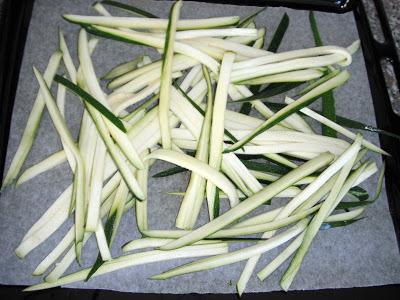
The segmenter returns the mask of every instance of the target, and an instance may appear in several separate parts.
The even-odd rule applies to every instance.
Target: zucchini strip
[[[175,37],[182,1],[177,1],[172,6],[170,13],[166,36],[165,38],[164,51],[162,60],[160,84],[160,93],[158,115],[160,126],[162,147],[165,149],[171,149],[171,135],[169,125],[168,115],[171,95],[172,71]]]
[[[358,142],[354,144],[350,147],[331,165],[323,172],[318,176],[316,180],[310,184],[298,195],[291,200],[279,213],[274,220],[279,220],[287,217],[293,213],[293,211],[306,201],[311,196],[319,190],[323,184],[327,181],[344,166],[348,166],[347,165],[350,160],[352,166],[354,162],[351,158],[355,157],[355,159],[360,148],[359,144],[362,138],[358,137]],[[249,259],[245,267],[237,284],[238,293],[241,294],[244,290],[251,275],[256,265],[260,258],[260,256],[255,256]],[[274,235],[275,231],[264,233],[263,237],[269,237]],[[310,206],[306,207],[310,209]],[[336,177],[334,180],[336,181]]]
[[[127,252],[145,248],[152,248],[161,246],[171,241],[171,239],[165,238],[143,238],[139,239],[133,240],[125,244],[122,248],[122,252]],[[216,246],[222,242],[223,241],[215,240],[204,240],[196,243],[193,245],[204,245],[213,244]],[[223,246],[222,243],[221,246]]]
[[[59,47],[63,54],[63,61],[65,66],[67,70],[67,72],[72,82],[76,83],[77,81],[77,72],[72,59],[70,52],[66,43],[63,31],[59,28]]]
[[[298,236],[295,240],[290,243],[288,247],[287,247],[277,256],[265,267],[260,271],[257,273],[257,277],[262,281],[264,280],[271,274],[291,256],[300,246],[303,240],[304,236],[304,232]]]
[[[211,126],[210,137],[209,143],[213,145],[209,150],[209,165],[218,171],[220,170],[222,161],[223,142],[224,132],[224,114],[226,107],[231,70],[235,58],[235,54],[228,52],[224,56],[222,61],[215,95],[215,99],[213,107]],[[206,190],[209,215],[210,220],[212,220],[219,215],[214,215],[215,209],[215,203],[216,187],[209,181],[207,181]],[[231,206],[237,205],[238,201],[236,202],[231,202]]]
[[[86,31],[82,29],[79,34],[78,51],[79,60],[81,64],[82,70],[85,77],[85,82],[89,90],[94,96],[97,99],[106,107],[108,106],[106,98],[98,82],[91,59],[87,41],[87,36]],[[123,153],[134,166],[140,169],[143,168],[143,163],[140,158],[136,150],[133,146],[124,132],[123,132],[107,119],[104,119],[104,123],[105,123],[110,133],[120,147]],[[142,198],[139,193],[138,198]]]
[[[331,128],[349,138],[353,140],[356,138],[356,134],[343,127],[321,115],[308,108],[305,107],[299,110],[306,115]],[[380,148],[364,139],[362,141],[362,145],[370,150],[381,154],[388,155],[390,154]],[[288,103],[293,103],[293,99],[287,98],[284,100]]]
[[[115,78],[119,77],[127,73],[132,71],[137,70],[138,65],[143,59],[143,55],[141,55],[132,60],[128,61],[129,62],[122,63],[113,68],[100,78],[106,80],[111,80]]]
[[[272,183],[259,192],[241,202],[222,215],[207,224],[180,238],[175,241],[159,248],[163,250],[169,250],[178,248],[193,243],[206,237],[230,224],[258,207],[269,200],[277,194],[301,179],[311,174],[322,167],[330,163],[334,156],[328,153],[323,153],[316,158],[307,162],[283,176],[278,180]]]
[[[3,181],[1,189],[3,189],[14,182],[19,174],[24,163],[33,145],[35,137],[37,133],[45,104],[43,96],[39,90],[28,118],[26,126],[22,135],[20,143],[12,160],[7,173]],[[55,51],[49,59],[49,62],[44,74],[45,83],[50,86],[57,71],[63,55],[61,51]]]
[[[72,247],[66,253],[59,263],[57,263],[52,271],[45,277],[45,281],[51,283],[57,281],[66,271],[73,262],[75,258],[75,254]],[[104,215],[102,210],[102,217],[108,213],[111,206],[116,193],[116,191],[106,200],[108,200],[105,204],[104,211]],[[135,201],[131,199],[126,203],[125,207],[125,211],[135,205]],[[91,232],[85,232],[84,245],[88,241],[92,234]]]
[[[253,67],[250,69],[244,69],[236,70],[232,72],[232,82],[237,83],[241,81],[259,77],[269,75],[303,69],[316,68],[324,67],[332,65],[337,64],[343,60],[343,56],[339,54],[331,54],[331,55],[312,57],[293,59],[293,60],[275,63]]]
[[[282,278],[280,284],[283,289],[287,291],[299,269],[302,262],[314,238],[318,232],[323,222],[330,214],[340,201],[339,195],[341,191],[346,179],[350,172],[356,159],[357,154],[361,147],[361,142],[362,138],[358,135],[353,145],[357,151],[343,167],[339,174],[329,195],[322,205],[318,212],[312,220],[307,228],[301,245],[297,251],[288,268]]]
[[[72,225],[68,232],[58,244],[42,261],[36,268],[32,274],[36,276],[43,275],[51,265],[55,263],[60,256],[66,251],[68,247],[70,247],[73,242],[74,238],[74,225]],[[101,210],[101,217],[104,217],[108,212],[110,208],[112,203],[111,204],[114,194],[112,194],[102,203]]]
[[[170,270],[160,274],[151,277],[151,279],[164,280],[176,276],[210,269],[244,260],[250,257],[264,253],[281,245],[301,233],[305,228],[309,220],[302,220],[296,225],[284,232],[266,241],[258,243],[258,244],[231,252],[226,254],[214,256],[206,259],[202,259]]]
[[[246,69],[259,66],[275,63],[293,60],[293,59],[314,57],[330,55],[331,54],[339,54],[342,58],[342,63],[344,67],[350,64],[352,59],[350,49],[354,47],[355,44],[359,44],[359,41],[355,41],[354,43],[347,48],[344,48],[336,46],[326,46],[310,48],[306,49],[294,50],[278,53],[275,53],[247,60],[248,61],[239,62],[235,63],[232,70]]]
[[[198,174],[193,172],[190,177],[189,183],[181,204],[176,220],[176,227],[183,229],[191,229],[195,224],[203,202],[206,185],[205,179]],[[195,157],[197,159],[204,162],[208,162],[209,151],[211,126],[213,109],[213,93],[211,79],[207,69],[203,66],[202,70],[207,84],[207,107],[204,118]]]
[[[317,97],[329,90],[333,89],[347,81],[350,75],[347,71],[343,71],[335,77],[329,80],[317,87],[298,99],[293,103],[287,106],[276,113],[272,117],[266,121],[256,129],[252,133],[248,135],[243,139],[229,147],[225,152],[230,152],[236,150],[240,148],[253,139],[258,135],[268,129],[275,125],[285,118],[289,115],[296,112],[307,105],[308,105],[317,99]]]
[[[141,232],[148,229],[147,207],[148,207],[147,201],[148,201],[147,197],[148,181],[149,165],[149,161],[144,161],[145,166],[142,170],[138,170],[137,173],[137,178],[140,185],[146,197],[143,201],[137,201],[135,208],[136,217],[136,221],[139,232]],[[146,150],[146,154],[148,153]]]
[[[158,73],[160,74],[161,66],[161,60],[158,60],[151,63],[142,66],[136,69],[122,75],[112,80],[107,84],[107,88],[113,90],[117,88],[138,77],[139,76],[156,69],[158,69]],[[185,57],[181,55],[175,55],[173,60],[176,65],[176,61],[181,57]]]
[[[323,72],[315,69],[304,69],[306,70],[301,70],[286,72],[270,75],[262,76],[250,79],[237,82],[236,84],[245,85],[258,85],[270,83],[293,82],[302,82],[319,78],[323,75]]]
[[[95,29],[111,38],[117,38],[126,42],[131,43],[139,43],[148,46],[160,49],[163,49],[164,45],[164,39],[147,35],[142,33],[136,32],[126,32],[106,27],[94,25]],[[192,58],[200,62],[210,68],[214,73],[218,73],[219,66],[218,62],[209,56],[202,52],[192,47],[185,43],[179,42],[174,42],[174,51]]]
[[[98,225],[100,222],[100,213],[101,193],[103,185],[104,170],[105,164],[100,162],[105,162],[106,148],[101,138],[98,135],[96,138],[96,146],[95,150],[94,157],[98,163],[93,163],[90,176],[90,190],[87,209],[87,213],[85,229],[87,231],[96,231],[96,236],[100,235],[97,231]]]
[[[84,232],[85,199],[85,182],[84,163],[80,153],[65,122],[56,105],[48,87],[44,79],[37,69],[34,67],[34,72],[41,89],[44,101],[55,126],[60,136],[63,141],[71,151],[73,153],[76,164],[76,168],[74,177],[73,192],[72,199],[75,199],[75,225],[76,223],[75,232],[75,249],[78,261],[80,261],[80,257]]]
[[[212,182],[219,188],[227,194],[231,202],[234,203],[239,202],[235,187],[232,184],[225,176],[208,165],[201,161],[188,155],[169,150],[161,149],[153,152],[149,154],[146,158],[146,160],[151,159],[161,159],[193,171],[197,173],[201,176]]]
[[[212,244],[191,246],[168,252],[156,250],[121,256],[105,263],[101,266],[93,276],[96,276],[125,268],[144,264],[170,260],[174,259],[206,256],[222,254],[228,252],[228,247],[226,243],[221,243],[216,245]],[[90,271],[90,268],[86,268],[75,273],[70,274],[64,277],[60,278],[54,282],[46,282],[31,286],[23,290],[28,291],[40,290],[63,285],[84,280],[88,275]]]
[[[140,91],[143,88],[147,86],[156,80],[160,80],[161,72],[161,66],[160,66],[137,76],[123,84],[118,86],[111,95],[112,96],[115,94],[123,92],[126,93],[132,93]],[[183,55],[174,55],[172,63],[172,72],[176,73],[192,67],[198,64],[197,61],[191,58],[184,57]],[[121,77],[129,77],[127,73],[127,74]],[[148,66],[142,67],[144,68]],[[111,86],[111,82],[109,85]]]
[[[109,131],[101,115],[98,110],[89,104],[84,102],[87,109],[95,124],[97,129],[105,144],[110,154],[118,169],[121,173],[124,179],[128,185],[130,190],[139,198],[137,199],[143,199],[143,193],[140,188],[132,172],[128,166],[125,162],[125,156],[123,156],[119,149],[109,135]],[[70,90],[74,92],[77,90],[75,88]],[[106,174],[109,172],[106,167]]]
[[[54,153],[49,156],[45,159],[34,165],[28,168],[21,174],[16,182],[16,187],[45,172],[66,161],[66,156],[65,152],[62,150]]]
[[[99,25],[109,27],[120,27],[134,29],[158,29],[167,30],[168,24],[168,19],[145,18],[127,17],[115,17],[93,16],[85,16],[66,14],[62,17],[71,23],[75,23],[81,25]],[[240,18],[236,16],[232,16],[228,17],[222,17],[202,19],[195,19],[177,20],[177,30],[207,29],[208,28],[225,27],[234,25],[238,22]]]
[[[207,47],[212,46],[210,47],[215,47],[221,49],[225,52],[233,52],[238,55],[251,58],[256,57],[265,56],[271,53],[263,49],[259,49],[244,45],[230,41],[225,39],[214,38],[208,37],[210,38],[197,38],[193,40],[200,43]],[[190,43],[191,40],[183,40],[184,43]]]

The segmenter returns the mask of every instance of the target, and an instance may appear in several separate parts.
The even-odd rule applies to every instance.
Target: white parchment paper
[[[400,258],[384,189],[381,199],[366,210],[366,218],[348,227],[322,231],[317,236],[293,284],[291,289],[315,289],[380,285],[400,282]],[[0,195],[0,283],[22,285],[39,283],[41,279],[30,275],[37,265],[57,244],[69,228],[70,220],[43,244],[32,252],[22,261],[13,254],[24,234],[72,180],[68,165],[64,164],[24,184],[17,189],[8,189]],[[78,26],[67,23],[60,16],[65,13],[86,14],[95,14],[91,7],[92,1],[36,0],[25,48],[12,120],[6,165],[7,169],[19,141],[38,88],[32,69],[33,64],[43,71],[52,52],[57,49],[57,29],[62,27],[76,62],[76,45]],[[185,275],[165,281],[151,281],[146,278],[189,260],[151,264],[127,269],[93,278],[87,283],[76,283],[68,286],[82,288],[97,288],[132,292],[175,293],[235,293],[234,285],[244,266],[243,262],[200,273]],[[360,50],[349,69],[352,75],[351,80],[335,92],[338,114],[375,125],[374,113],[363,56]],[[189,176],[184,173],[175,176],[150,181],[149,196],[150,228],[172,228],[180,202],[178,197],[168,196],[164,192],[184,190]],[[257,26],[267,26],[267,42],[271,36],[284,12],[290,15],[290,26],[281,46],[280,51],[314,46],[308,20],[308,12],[279,8],[269,8],[257,17]],[[349,13],[341,15],[316,13],[324,44],[347,46],[358,37],[353,15]],[[105,40],[101,40],[93,56],[96,71],[99,76],[117,64],[132,58],[144,51],[156,57],[155,50]],[[257,10],[253,7],[185,2],[180,18],[193,18],[234,15],[245,16]],[[35,144],[24,167],[32,165],[61,148],[59,140],[46,111]],[[134,219],[134,211],[129,211],[124,218],[113,248],[113,255],[121,255],[120,247],[129,240],[139,237]],[[279,290],[279,280],[285,270],[286,264],[264,282],[260,282],[253,274],[246,291],[253,292]],[[69,96],[67,100],[67,118],[69,127],[76,136],[81,116],[81,111],[77,99]],[[171,2],[141,1],[131,2],[159,16],[167,17]],[[97,254],[96,244],[92,239],[83,250],[83,266],[91,266]],[[257,267],[258,271],[278,253],[280,249],[264,254]],[[372,195],[377,181],[376,176],[363,185]],[[157,163],[152,170],[152,174],[165,168],[167,164]],[[378,143],[377,135],[365,134],[373,142]],[[206,210],[203,206],[201,222],[206,221]],[[79,269],[76,264],[68,272]],[[378,156],[373,158],[380,161]]]

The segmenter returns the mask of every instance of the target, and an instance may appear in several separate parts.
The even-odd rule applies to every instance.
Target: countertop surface
[[[384,6],[395,43],[397,51],[398,56],[400,56],[400,0],[381,0]],[[389,61],[386,61],[381,64],[383,64],[384,73],[388,88],[389,95],[391,99],[393,110],[400,116],[400,94],[393,70]],[[380,30],[379,20],[377,19],[376,14],[374,8],[374,2],[371,0],[362,0],[368,13],[369,20],[376,40],[383,43],[383,36]]]

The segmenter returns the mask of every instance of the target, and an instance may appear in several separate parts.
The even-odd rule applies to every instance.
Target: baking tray
[[[400,119],[392,110],[380,63],[381,59],[389,59],[392,64],[399,83],[399,64],[391,34],[381,2],[375,1],[376,6],[385,39],[385,43],[379,43],[374,40],[364,8],[358,1],[306,1],[202,1],[209,2],[229,3],[247,5],[264,5],[283,6],[293,8],[329,11],[338,13],[350,10],[354,13],[362,43],[369,78],[378,127],[398,133],[399,129],[395,127]],[[0,94],[2,101],[0,109],[0,175],[3,172],[7,141],[13,104],[26,35],[34,0],[17,1],[5,0],[3,16],[1,20],[1,47]],[[310,291],[277,292],[254,294],[246,294],[245,297],[257,299],[266,296],[278,299],[285,297],[294,299],[309,298],[327,299],[339,297],[346,298],[362,297],[385,294],[386,297],[400,289],[399,285],[377,287]],[[397,236],[399,239],[399,221],[400,213],[398,200],[400,195],[396,182],[399,177],[399,141],[382,137],[380,141],[383,148],[389,150],[394,155],[387,160],[386,186],[390,209]],[[0,291],[0,295],[24,298],[43,299],[64,298],[74,296],[97,299],[107,298],[111,296],[118,299],[126,299],[139,294],[67,289],[60,288],[42,292],[26,294],[18,293],[21,287],[3,286]],[[234,295],[195,295],[178,295],[146,294],[145,297],[152,299],[187,297],[192,298],[199,298],[204,297],[212,299],[217,297],[227,299]]]

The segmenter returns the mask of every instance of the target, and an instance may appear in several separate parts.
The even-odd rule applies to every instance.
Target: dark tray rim
[[[381,0],[373,0],[377,11],[385,41],[381,44],[374,39],[363,4],[360,0],[346,1],[329,1],[330,5],[320,6],[324,1],[318,0],[311,4],[306,0],[238,0],[219,0],[215,1],[199,0],[205,2],[214,2],[261,6],[267,4],[271,6],[283,6],[296,9],[304,9],[342,13],[350,11],[354,13],[366,63],[369,66],[367,70],[378,127],[400,134],[400,128],[396,128],[395,124],[400,124],[400,117],[393,112],[380,61],[387,60],[392,63],[398,83],[400,83],[400,65],[392,35]],[[26,37],[33,7],[34,0],[25,0],[21,1],[5,0],[3,4],[3,15],[0,21],[0,167],[0,179],[3,173],[12,111],[24,49]],[[106,299],[112,297],[116,299],[127,299],[135,297],[150,299],[176,299],[180,298],[195,299],[230,299],[235,296],[231,294],[146,294],[126,293],[104,290],[87,290],[64,288],[56,288],[45,291],[22,293],[23,286],[12,286],[0,285],[0,295],[7,296],[7,299],[68,299],[72,298],[93,299]],[[302,291],[255,293],[248,293],[244,295],[244,299],[260,299],[267,296],[271,299],[331,299],[376,298],[383,295],[388,299],[399,294],[400,284],[380,286]],[[380,135],[380,142],[383,149],[390,150],[392,157],[384,157],[386,165],[385,181],[390,211],[399,247],[400,249],[400,200],[400,193],[398,182],[400,175],[400,141]],[[344,8],[338,5],[349,2]]]

